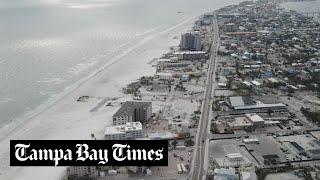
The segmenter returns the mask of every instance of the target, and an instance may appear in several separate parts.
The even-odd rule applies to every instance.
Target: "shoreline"
[[[72,134],[76,131],[82,130],[86,130],[82,135],[84,140],[89,134],[84,133],[87,131],[90,132],[98,132],[103,131],[104,124],[99,124],[100,126],[93,125],[93,129],[89,126],[84,126],[84,124],[92,124],[84,121],[91,121],[91,115],[98,119],[99,123],[104,122],[105,124],[119,106],[115,106],[107,111],[95,113],[91,113],[87,108],[98,103],[106,97],[117,97],[122,101],[129,97],[121,92],[121,88],[125,85],[145,75],[154,75],[154,67],[151,66],[152,59],[161,56],[161,52],[167,52],[170,47],[168,44],[173,43],[177,45],[173,36],[169,35],[173,31],[177,31],[178,35],[184,31],[180,29],[187,30],[191,29],[185,27],[193,24],[195,19],[199,17],[199,16],[185,18],[175,25],[166,29],[162,29],[158,32],[148,34],[131,47],[112,57],[109,62],[100,67],[66,88],[63,92],[55,96],[52,102],[39,107],[39,111],[32,112],[29,117],[24,120],[17,125],[8,130],[3,137],[0,135],[0,141],[1,145],[6,144],[5,140],[13,134],[13,138],[17,134],[19,134],[15,137],[36,137],[36,134],[30,133],[28,131],[36,130],[39,127],[45,126],[47,122],[44,125],[40,124],[33,124],[31,123],[42,122],[41,120],[49,120],[49,124],[58,120],[61,122],[64,120],[75,117],[71,122],[63,122],[66,124],[59,124],[51,130],[44,136],[37,136],[42,139],[63,139],[67,137],[70,139],[76,138],[80,139],[78,135]],[[90,102],[81,107],[69,107],[72,105],[79,106],[76,101],[79,95],[88,95],[82,93],[92,93],[97,102]],[[29,168],[19,167],[19,172],[23,171],[25,174],[13,175],[20,179],[28,178],[32,177],[36,179],[40,178],[31,173],[35,170],[34,167]],[[108,72],[108,70],[123,74],[124,77],[116,79],[109,79],[104,77],[105,74],[113,74]],[[147,44],[154,45],[153,42],[159,39],[170,42],[159,45],[160,47],[150,48]],[[53,132],[55,130],[69,130],[69,127],[64,128],[63,126],[69,123],[71,131],[69,134],[71,136],[65,136],[65,133]],[[134,59],[131,54],[135,55],[137,53],[142,56],[143,60],[134,60],[138,62],[130,62],[131,58]],[[47,171],[52,172],[56,171],[55,176],[59,176],[60,168],[51,169],[49,168],[43,168],[45,172]],[[126,72],[128,71],[132,71],[130,63],[139,63],[132,66],[142,68],[137,70],[140,72]],[[152,51],[157,51],[150,54],[150,57],[145,57],[143,52]],[[4,156],[3,147],[0,150],[0,162]],[[111,92],[107,92],[108,88],[104,84],[113,85]],[[97,88],[91,86],[104,81],[100,84],[98,84]],[[78,123],[79,121],[80,125],[73,125],[73,123]],[[120,72],[116,70],[122,70],[127,73]],[[47,115],[50,115],[44,119],[40,119]],[[0,177],[5,173],[0,172]],[[21,134],[15,132],[20,130]],[[64,112],[61,114],[55,114],[55,113]],[[82,117],[82,113],[87,113]],[[53,175],[51,179],[56,179]],[[161,38],[161,36],[166,36],[165,38]],[[125,65],[128,69],[124,69]],[[0,128],[2,132],[3,128]],[[65,169],[63,166],[61,169]],[[51,119],[50,117],[55,117]],[[0,169],[2,169],[1,164]]]
[[[121,98],[121,88],[125,85],[140,77],[141,74],[146,75],[154,72],[154,68],[148,63],[151,59],[146,56],[143,60],[134,66],[142,67],[143,71],[125,73],[120,81],[112,80],[106,84],[110,84],[114,83],[111,92],[100,92],[110,88],[104,87],[101,89],[100,87],[94,88],[91,85],[101,81],[105,74],[108,74],[108,70],[115,71],[113,68],[120,66],[125,63],[126,57],[140,49],[147,51],[157,51],[155,52],[151,52],[150,57],[159,57],[170,48],[170,42],[176,44],[175,40],[171,34],[168,38],[167,36],[171,33],[178,35],[184,31],[188,30],[198,16],[187,17],[187,18],[175,25],[145,37],[136,44],[113,58],[106,64],[92,73],[70,86],[64,91],[58,95],[50,102],[38,107],[23,120],[14,123],[1,128],[1,133],[0,142],[3,148],[0,149],[0,158],[2,162],[0,166],[0,177],[12,179],[22,177],[30,177],[26,174],[32,175],[32,168],[21,168],[9,167],[9,162],[7,156],[9,152],[7,148],[10,139],[18,139],[23,137],[25,139],[49,139],[62,139],[65,137],[72,139],[76,138],[80,139],[83,134],[79,136],[75,134],[78,131],[85,130],[80,128],[86,128],[87,131],[98,131],[97,127],[105,126],[105,122],[116,108],[114,108],[110,111],[101,113],[97,119],[103,116],[103,120],[99,119],[99,123],[104,122],[104,124],[100,124],[96,127],[92,129],[80,124],[86,124],[85,119],[89,119],[90,113],[85,107],[70,108],[74,110],[64,110],[64,108],[76,104],[76,98],[85,92],[92,92],[93,96],[98,96],[103,94],[107,97],[113,96],[118,94]],[[159,43],[158,47],[145,49],[147,45],[158,39],[158,38],[162,41],[166,41],[166,43]],[[74,131],[69,134],[70,135],[64,136],[66,130]],[[28,171],[24,173],[16,173],[24,170]],[[82,123],[74,125],[77,121]],[[73,118],[69,121],[63,121],[68,119]],[[161,36],[166,36],[166,38],[161,38]],[[129,66],[128,71],[132,70]],[[54,171],[49,168],[48,171]],[[86,115],[81,115],[82,112]],[[44,127],[44,130],[39,129]],[[144,56],[142,52],[140,55]],[[61,130],[64,132],[57,132]],[[105,84],[99,84],[103,86]]]
[[[47,100],[28,112],[22,114],[22,116],[14,119],[0,127],[0,131],[5,133],[1,133],[0,138],[0,142],[10,133],[29,121],[30,120],[36,117],[61,101],[61,100],[75,91],[84,84],[107,69],[112,67],[112,65],[118,62],[118,60],[122,58],[133,51],[137,48],[151,40],[157,36],[167,32],[178,27],[178,26],[191,21],[193,22],[197,17],[185,18],[181,23],[180,23],[166,30],[161,31],[154,35],[150,37],[144,38],[135,46],[128,49],[112,58],[111,60],[101,67],[97,69],[92,73],[90,73],[79,80],[71,84],[64,89],[61,93],[55,94]],[[146,63],[148,63],[153,60],[150,60]],[[129,83],[131,82],[126,82]]]

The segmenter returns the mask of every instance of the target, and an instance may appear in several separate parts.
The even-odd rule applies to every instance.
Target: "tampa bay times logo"
[[[150,141],[145,140],[137,141],[106,141],[100,140],[96,141],[70,140],[47,140],[49,141],[41,140],[10,140],[10,165],[13,166],[100,166],[168,166],[168,141]]]

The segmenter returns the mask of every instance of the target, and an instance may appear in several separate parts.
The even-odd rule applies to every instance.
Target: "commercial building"
[[[245,138],[244,140],[243,138],[243,143],[248,144],[259,144],[259,139],[257,138]]]
[[[241,174],[241,179],[244,180],[257,180],[258,179],[256,174],[254,170],[250,171],[243,171]]]
[[[243,160],[243,158],[242,154],[238,153],[230,153],[226,155],[227,158],[232,161],[239,161]]]
[[[237,174],[236,175],[235,170],[234,168],[224,169],[226,168],[216,169],[218,168],[214,169],[214,180],[226,180],[224,179],[231,180],[238,180],[239,178]]]
[[[285,143],[292,151],[292,152],[301,156],[306,156],[310,159],[320,159],[320,142],[318,138],[318,136],[313,136],[309,134],[300,134],[302,135],[285,136],[281,137],[280,141],[281,143]],[[319,131],[315,131],[315,133],[319,134]],[[313,133],[312,133],[313,135],[315,134]]]
[[[248,99],[248,97],[236,96],[229,98],[230,102],[230,105],[232,109],[240,111],[243,110],[270,110],[277,111],[286,110],[286,105],[282,103],[278,103],[266,104],[262,102],[259,101],[255,102],[255,103]]]
[[[256,128],[261,128],[265,127],[274,126],[281,123],[278,121],[274,121],[270,120],[266,121],[261,117],[258,115],[254,113],[252,114],[245,114],[245,116],[236,117],[235,116],[234,121],[227,122],[227,125],[233,130],[242,130]]]
[[[225,29],[225,32],[235,32],[237,29],[237,27],[235,23],[229,23],[224,26],[225,27],[224,31]]]
[[[300,155],[305,155],[306,153],[305,149],[296,142],[292,141],[291,140],[290,144],[299,154]]]
[[[205,59],[206,52],[202,51],[178,51],[173,54],[179,59],[177,60],[185,60],[189,61],[200,60]]]
[[[282,103],[265,104],[261,102],[257,102],[256,104],[252,105],[246,105],[242,106],[234,107],[235,110],[252,110],[256,109],[265,110],[281,110],[286,109],[286,105]]]
[[[185,119],[168,119],[168,125],[169,129],[176,132],[177,133],[186,134],[184,133],[189,133],[189,130],[190,124],[189,120]]]
[[[245,105],[244,101],[243,100],[242,96],[234,96],[229,98],[230,100],[231,107],[236,108],[234,107],[239,107],[240,105],[240,107]]]
[[[312,150],[308,150],[308,152],[307,152],[309,156],[313,159],[320,159],[320,149],[310,149]]]
[[[105,139],[108,140],[133,140],[139,138],[143,138],[143,133],[142,124],[139,122],[129,122],[124,125],[120,125],[111,127],[107,127],[105,130]]]
[[[235,121],[229,122],[227,123],[229,127],[233,130],[242,130],[247,128],[252,127],[252,123],[245,117],[237,117],[233,120]]]
[[[262,119],[259,115],[255,114],[246,114],[246,116],[250,122],[251,122],[254,127],[258,127],[260,128],[264,126],[264,122],[263,117]]]
[[[113,124],[116,125],[120,125],[125,124],[128,122],[134,122],[138,121],[142,123],[145,123],[151,118],[152,114],[152,104],[151,102],[133,101],[128,101],[123,104],[122,105],[118,111],[113,115]]]
[[[194,32],[190,33],[182,34],[181,38],[180,47],[181,50],[193,51],[197,51],[201,50],[201,38],[199,33],[197,32]]]
[[[190,80],[190,75],[186,74],[184,74],[181,76],[181,80],[185,82]]]
[[[156,76],[157,77],[161,80],[165,80],[169,81],[173,79],[172,73],[157,73]]]
[[[75,179],[92,180],[97,179],[98,175],[98,172],[95,166],[72,166],[67,168],[67,175],[68,179]]]
[[[262,156],[264,160],[264,164],[267,165],[276,164],[280,162],[280,157],[276,154],[266,154],[268,155],[264,155]]]

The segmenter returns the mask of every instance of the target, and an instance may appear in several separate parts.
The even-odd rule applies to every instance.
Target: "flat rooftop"
[[[173,53],[176,55],[180,55],[189,54],[204,54],[207,52],[201,51],[178,51]]]
[[[230,100],[231,106],[236,107],[240,106],[244,106],[245,105],[243,100],[242,96],[233,96],[235,97],[230,97]]]
[[[152,105],[152,102],[136,101],[128,101],[124,102],[120,108],[113,116],[132,116],[134,112],[135,109],[138,108],[142,108],[140,107],[144,108]]]
[[[121,134],[129,131],[137,131],[142,130],[142,124],[139,122],[129,122],[124,125],[122,125],[106,127],[105,131],[105,135]]]
[[[234,109],[239,110],[252,109],[256,109],[271,108],[285,108],[286,106],[286,105],[282,103],[266,104],[259,102],[261,103],[258,103],[254,105],[250,105],[238,106],[234,107]]]
[[[246,116],[251,122],[255,123],[260,122],[264,122],[264,119],[259,116],[260,115],[254,114],[246,114]]]

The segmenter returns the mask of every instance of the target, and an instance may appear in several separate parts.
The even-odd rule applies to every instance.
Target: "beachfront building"
[[[194,51],[200,51],[201,49],[201,38],[199,33],[197,32],[191,32],[193,33],[188,33],[182,34],[181,38],[180,47],[181,50]]]
[[[172,73],[167,73],[163,72],[165,73],[157,73],[156,76],[157,78],[158,76],[159,80],[163,80],[170,81],[173,79]]]
[[[96,167],[94,166],[72,166],[67,168],[67,175],[68,179],[78,179],[89,180],[93,180],[98,178],[98,172]]]
[[[179,60],[193,61],[197,60],[201,60],[205,59],[206,55],[206,52],[202,51],[178,51],[174,53],[174,57],[175,55],[178,59]]]
[[[108,140],[134,140],[138,138],[143,138],[143,131],[142,124],[139,122],[129,122],[124,125],[122,125],[107,127],[105,130],[105,139]]]
[[[127,123],[128,122],[136,122],[138,121],[142,123],[146,123],[151,117],[152,113],[152,104],[151,102],[133,101],[128,101],[124,103],[123,103],[119,110],[113,115],[113,124],[116,125],[122,125]]]

